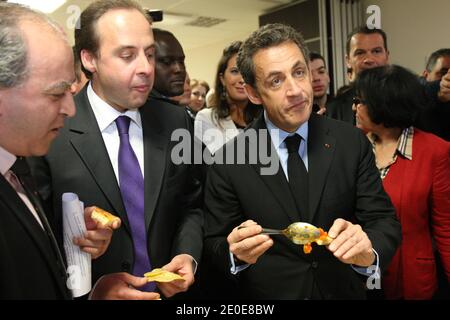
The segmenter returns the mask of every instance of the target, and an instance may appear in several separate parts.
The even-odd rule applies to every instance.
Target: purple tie
[[[147,239],[144,214],[144,179],[136,156],[129,141],[129,134],[130,118],[126,116],[119,116],[115,121],[118,129],[120,140],[119,155],[119,159],[118,163],[119,171],[120,189],[124,203],[131,231],[134,247],[134,251],[135,257],[133,269],[133,274],[140,277],[151,270],[151,266],[147,248]],[[139,289],[146,291],[155,291],[156,287],[155,282],[151,282]]]

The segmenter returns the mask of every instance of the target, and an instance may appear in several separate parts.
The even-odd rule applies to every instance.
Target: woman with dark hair
[[[195,136],[202,140],[211,153],[215,153],[220,147],[240,133],[245,127],[249,125],[261,110],[260,106],[253,105],[248,99],[247,95],[244,88],[244,81],[236,65],[237,55],[242,43],[240,40],[232,43],[224,49],[223,54],[219,62],[216,74],[213,102],[211,108],[201,110],[196,116],[195,125]]]
[[[358,127],[367,132],[369,139],[372,143],[377,165],[386,191],[389,195],[396,209],[398,218],[402,227],[402,243],[382,279],[384,294],[387,299],[431,299],[437,290],[436,266],[433,249],[433,240],[440,255],[447,278],[450,282],[450,144],[434,135],[415,128],[412,125],[422,106],[426,103],[423,88],[415,75],[400,66],[390,65],[366,70],[360,73],[355,82],[356,96],[354,100],[353,108],[356,113],[356,122]]]

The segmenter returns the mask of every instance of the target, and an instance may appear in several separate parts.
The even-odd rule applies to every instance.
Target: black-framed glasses
[[[360,98],[356,96],[354,97],[353,97],[352,101],[355,106],[357,106],[359,104],[365,104],[364,100],[363,100]]]

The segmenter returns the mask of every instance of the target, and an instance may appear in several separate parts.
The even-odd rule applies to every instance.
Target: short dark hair
[[[173,33],[167,30],[162,29],[158,28],[153,28],[153,33],[155,40],[155,41],[161,37],[163,35],[167,35],[172,37],[176,39],[176,38]]]
[[[376,28],[370,29],[366,25],[359,27],[352,31],[348,36],[346,44],[346,52],[349,57],[350,53],[350,43],[353,36],[357,34],[367,34],[365,35],[372,34],[379,34],[382,36],[384,44],[384,48],[387,52],[388,48],[387,43],[387,36],[385,32],[381,29]]]
[[[100,0],[92,3],[81,13],[79,22],[75,31],[75,45],[77,54],[80,55],[81,50],[87,50],[96,55],[98,54],[99,44],[99,36],[97,32],[97,21],[106,13],[115,9],[131,9],[139,11],[148,20],[150,25],[152,24],[152,20],[144,10],[140,4],[132,0]],[[93,74],[82,66],[82,70],[85,74],[90,80]]]
[[[253,57],[259,50],[275,46],[287,42],[293,42],[298,46],[304,57],[305,61],[309,56],[309,51],[300,32],[289,26],[278,23],[268,24],[263,26],[251,34],[247,40],[243,44],[238,54],[237,64],[246,84],[255,87],[255,67],[253,61]]]
[[[311,62],[318,59],[321,59],[324,63],[325,65],[325,60],[323,56],[320,54],[316,52],[310,52],[309,55],[309,61]]]
[[[413,125],[419,112],[426,106],[427,101],[424,87],[420,82],[418,76],[406,69],[397,65],[386,65],[364,70],[363,70],[356,79],[354,83],[355,92],[367,107],[368,114],[372,122],[376,124],[382,124],[387,128],[391,128],[395,127],[403,129]]]
[[[431,72],[435,66],[435,65],[437,61],[440,57],[444,57],[446,56],[450,57],[450,48],[444,48],[437,50],[432,53],[429,58],[426,65],[426,70],[429,72]]]

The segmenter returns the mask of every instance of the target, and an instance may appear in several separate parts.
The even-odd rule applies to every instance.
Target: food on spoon
[[[310,224],[301,222],[291,224],[287,229],[283,230],[283,234],[293,241],[296,244],[303,245],[303,250],[305,254],[309,254],[312,250],[311,243],[315,242],[319,245],[327,245],[331,243],[333,239],[329,237],[327,232],[325,232],[322,228],[318,228]]]

